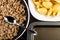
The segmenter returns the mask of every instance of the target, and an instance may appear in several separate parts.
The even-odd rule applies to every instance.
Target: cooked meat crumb
[[[15,18],[20,25],[24,25],[24,21],[26,21],[25,8],[23,4],[22,4],[20,0],[0,0],[0,40],[5,40],[9,39],[12,40],[13,37],[14,39],[15,35],[16,37],[19,29],[20,28],[15,25],[6,23],[3,18],[5,16],[11,16]]]

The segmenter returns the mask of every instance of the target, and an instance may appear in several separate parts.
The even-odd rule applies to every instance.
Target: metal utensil
[[[21,26],[21,25],[17,23],[16,19],[10,16],[5,16],[4,19],[7,23],[12,24],[18,25],[20,27],[24,29],[26,29],[33,33],[35,35],[38,33],[34,30],[29,29]]]

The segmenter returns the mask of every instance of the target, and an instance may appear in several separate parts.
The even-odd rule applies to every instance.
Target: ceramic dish
[[[46,21],[60,21],[60,16],[50,17],[46,17],[48,16],[42,15],[40,14],[36,11],[35,6],[32,0],[28,0],[29,7],[32,15],[33,15],[33,17],[39,20]]]

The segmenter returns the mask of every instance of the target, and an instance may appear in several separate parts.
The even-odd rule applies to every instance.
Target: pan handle
[[[37,35],[37,33],[34,29],[32,30],[33,29],[28,29],[28,31],[30,31],[33,35]]]

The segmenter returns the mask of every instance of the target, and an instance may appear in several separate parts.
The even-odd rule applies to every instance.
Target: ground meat
[[[23,4],[22,4],[20,0],[0,0],[0,40],[6,40],[8,39],[12,40],[13,37],[17,36],[17,34],[19,29],[20,28],[15,25],[6,23],[3,18],[5,16],[11,16],[15,18],[20,25],[23,25],[24,21],[26,21],[25,8]]]

